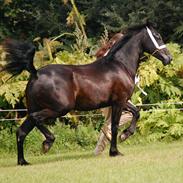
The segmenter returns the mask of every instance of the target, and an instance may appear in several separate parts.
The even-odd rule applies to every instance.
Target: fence
[[[138,104],[135,106],[140,107],[149,107],[156,106],[173,105],[182,105],[183,103],[183,102],[171,102],[173,103],[169,102],[171,103],[162,103],[146,104]],[[160,112],[171,111],[169,110],[174,111],[183,111],[183,110],[182,106],[181,108],[169,108],[149,109],[142,112],[151,112],[155,111]],[[26,109],[0,109],[0,113],[5,112],[25,112],[28,110]],[[77,114],[79,115],[75,114],[77,115],[69,115],[69,117],[87,117],[100,116],[103,114]],[[4,119],[0,119],[0,121],[17,121],[23,119],[21,118],[15,118],[11,119],[3,118]],[[67,116],[63,116],[64,119]]]

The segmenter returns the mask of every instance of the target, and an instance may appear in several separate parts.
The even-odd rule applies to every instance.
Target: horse
[[[111,107],[101,108],[102,115],[105,117],[105,122],[101,130],[98,140],[97,144],[94,151],[94,155],[100,155],[105,149],[107,145],[111,140],[111,117],[112,111]],[[110,40],[104,44],[97,50],[95,55],[97,59],[98,58],[101,58],[107,54],[113,45],[121,39],[121,38],[125,35],[120,32],[115,34],[110,38]],[[132,114],[129,112],[123,112],[121,115],[118,126],[118,128],[122,126],[128,122],[132,120]],[[119,140],[121,141],[120,137]]]
[[[18,159],[18,165],[26,165],[30,164],[24,159],[24,150],[23,146],[25,138],[34,127],[37,127],[46,138],[43,142],[43,148],[44,152],[48,151],[54,142],[55,138],[45,125],[47,120],[53,120],[66,114],[71,110],[86,111],[112,106],[112,138],[110,146],[109,155],[113,157],[115,156],[122,155],[117,148],[117,133],[120,116],[123,111],[128,111],[132,113],[133,117],[129,127],[123,131],[123,138],[125,139],[134,133],[136,127],[136,123],[140,115],[138,109],[127,101],[131,98],[135,86],[134,82],[136,73],[139,66],[140,60],[139,58],[146,52],[161,60],[164,65],[170,64],[172,57],[163,41],[161,36],[150,22],[140,25],[134,26],[127,29],[126,33],[110,50],[107,55],[90,64],[82,65],[73,65],[51,64],[38,69],[34,68],[33,60],[35,52],[35,48],[33,44],[24,41],[8,40],[4,42],[3,46],[7,53],[7,58],[4,70],[14,75],[20,74],[23,70],[27,70],[31,74],[25,91],[27,107],[27,117],[16,132],[17,149]]]

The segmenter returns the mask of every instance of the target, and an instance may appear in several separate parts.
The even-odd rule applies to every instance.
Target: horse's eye
[[[158,39],[161,39],[161,37],[159,33],[153,33],[153,36]]]

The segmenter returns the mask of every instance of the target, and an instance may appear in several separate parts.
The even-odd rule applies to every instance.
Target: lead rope
[[[141,92],[142,93],[146,96],[147,96],[147,93],[141,88],[139,84],[140,80],[139,76],[136,75],[135,78],[135,84]]]

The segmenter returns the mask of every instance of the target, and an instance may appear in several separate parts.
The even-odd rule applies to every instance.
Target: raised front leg
[[[28,165],[29,163],[25,160],[24,155],[24,153],[23,146],[25,138],[28,134],[35,126],[34,122],[33,122],[29,120],[27,118],[17,130],[16,134],[17,146],[18,160],[17,164],[18,162],[18,165]]]
[[[111,144],[109,154],[111,156],[123,155],[118,151],[117,146],[117,137],[119,122],[122,111],[122,107],[120,105],[116,104],[117,105],[113,105],[112,108],[112,122],[111,126],[112,124],[111,128],[112,134]]]
[[[139,109],[135,108],[137,107],[132,104],[133,103],[128,102],[127,105],[127,110],[133,114],[133,117],[129,127],[123,131],[123,132],[120,137],[120,140],[123,141],[125,140],[135,132],[137,120],[138,120],[140,116]]]

